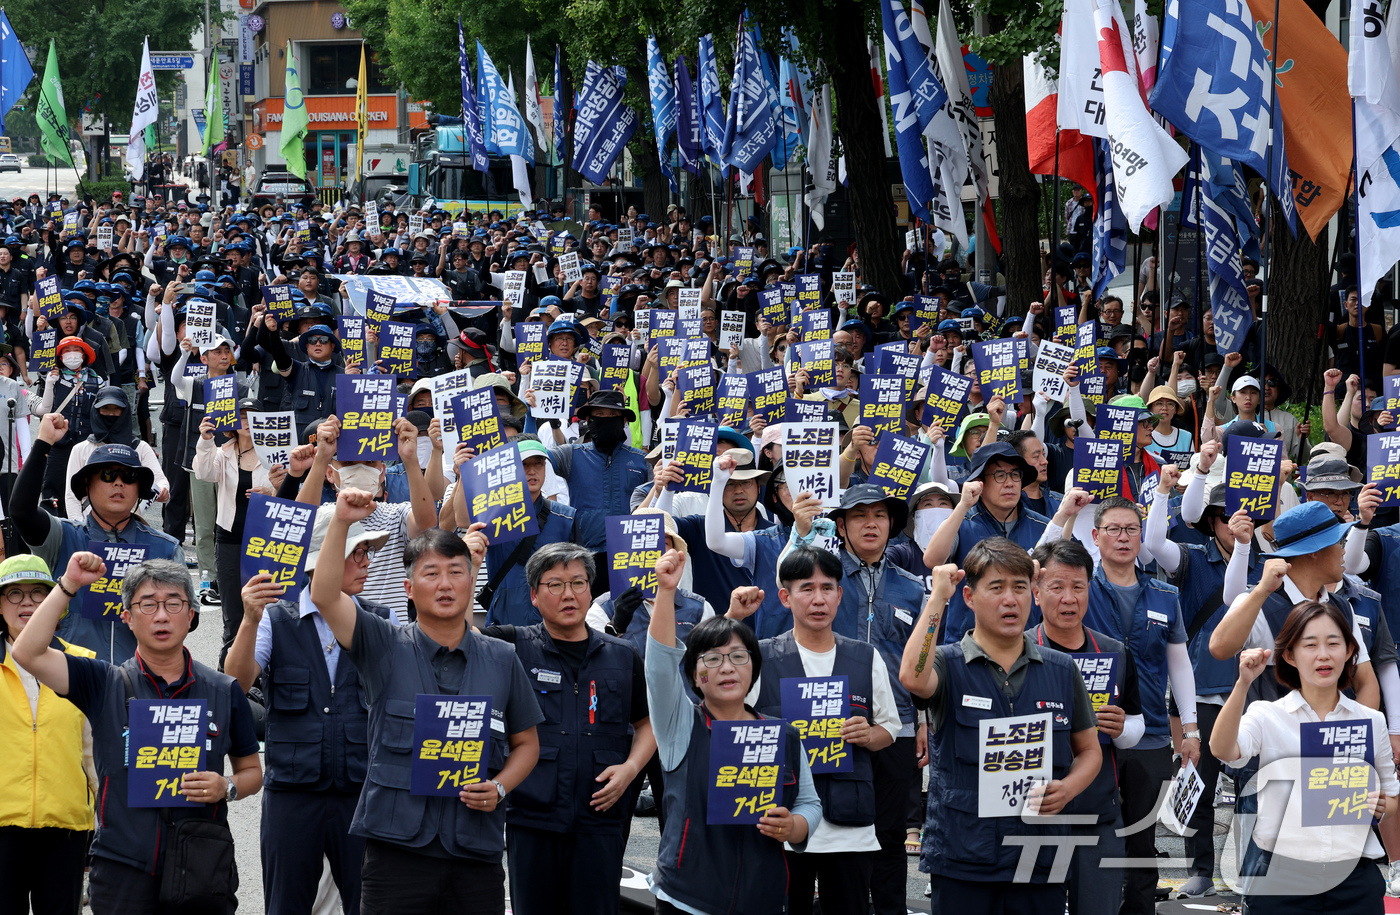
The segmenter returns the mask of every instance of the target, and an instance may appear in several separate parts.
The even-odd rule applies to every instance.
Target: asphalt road
[[[20,172],[8,171],[0,172],[0,200],[11,200],[16,197],[27,198],[30,193],[37,193],[46,199],[48,192],[55,189],[64,196],[74,199],[77,185],[77,173],[68,167],[60,170],[27,167],[28,158],[21,154],[20,158],[27,166]]]

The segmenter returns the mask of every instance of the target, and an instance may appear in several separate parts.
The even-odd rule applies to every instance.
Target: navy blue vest
[[[871,826],[875,821],[875,796],[870,752],[863,747],[846,744],[854,763],[854,770],[837,773],[813,773],[814,786],[822,802],[822,818],[841,826]],[[765,717],[782,718],[781,679],[807,677],[792,631],[762,642],[759,646],[763,664],[756,710]],[[872,670],[874,649],[870,645],[837,635],[832,676],[847,676],[852,717],[864,717],[873,724],[873,699]]]
[[[1028,551],[1033,550],[1049,522],[1046,517],[1028,509],[1024,504],[1018,504],[1018,518],[1008,531],[1004,531],[1002,524],[991,517],[980,502],[970,510],[959,528],[957,547],[950,561],[962,567],[970,550],[985,538],[1005,536]],[[969,631],[974,628],[975,620],[971,609],[965,604],[960,586],[949,600],[940,638],[940,644],[955,644]]]
[[[308,362],[294,361],[291,373],[285,377],[282,404],[282,409],[295,411],[296,429],[301,430],[312,421],[327,417],[335,412],[335,376],[340,373],[334,364],[324,370]]]
[[[891,675],[890,680],[902,724],[914,724],[914,707],[909,692],[900,683],[897,676],[905,646],[912,632],[914,622],[921,613],[925,596],[923,581],[887,560],[884,564],[879,584],[873,595],[867,593],[860,561],[844,549],[841,555],[844,572],[842,600],[832,629],[836,634],[871,644],[880,652]]]
[[[1289,615],[1295,605],[1282,586],[1267,597],[1260,611],[1264,616],[1275,638],[1282,631]],[[1251,683],[1248,695],[1248,703],[1258,700],[1274,701],[1287,694],[1291,690],[1278,681],[1272,665]],[[1329,601],[1340,610],[1351,627],[1353,620],[1353,603],[1343,592],[1332,592],[1329,596]]]
[[[618,803],[600,814],[589,805],[594,792],[601,786],[593,780],[610,766],[624,764],[631,750],[630,719],[635,653],[630,643],[602,633],[590,632],[587,652],[577,677],[541,624],[516,629],[515,652],[534,688],[545,720],[536,730],[540,745],[539,760],[529,776],[507,796],[507,823],[555,832],[622,835],[624,804]]]
[[[489,813],[471,810],[455,797],[429,797],[410,794],[415,707],[418,694],[444,694],[415,626],[396,627],[386,668],[389,672],[381,694],[372,697],[369,712],[370,760],[367,776],[351,826],[351,833],[417,849],[438,838],[447,852],[455,856],[498,861],[504,849],[504,805]],[[488,777],[494,777],[505,764],[508,737],[504,727],[504,711],[509,705],[513,667],[519,664],[510,645],[475,633],[468,627],[460,646],[468,658],[458,695],[491,695],[493,720],[487,768]]]
[[[919,869],[967,881],[1010,882],[1016,871],[1023,846],[1004,844],[1004,838],[1023,835],[1046,836],[1067,835],[1068,826],[1029,824],[1019,817],[978,818],[978,792],[980,728],[982,720],[1033,712],[1039,702],[1057,702],[1065,711],[1064,715],[1053,715],[1052,766],[1054,778],[1062,779],[1072,765],[1071,728],[1077,682],[1083,679],[1068,656],[1050,649],[1041,650],[1041,663],[1030,661],[1022,688],[1008,701],[1000,682],[985,661],[966,662],[960,645],[940,646],[946,660],[946,678],[939,683],[949,712],[941,727],[930,732],[930,787],[927,804],[925,838]],[[1046,883],[1055,848],[1041,848],[1031,883]],[[981,709],[962,702],[965,695],[991,700],[989,709]]]
[[[267,703],[264,786],[272,789],[360,791],[368,766],[368,703],[362,691],[357,670],[344,653],[337,664],[335,683],[331,683],[325,660],[326,653],[312,618],[301,616],[298,604],[290,601],[277,601],[266,608],[272,631],[271,657],[262,672]],[[356,598],[361,607],[385,619],[391,619],[389,608]]]
[[[677,589],[674,600],[676,635],[677,640],[683,642],[688,638],[690,632],[701,620],[704,609],[703,599],[693,592],[683,589]],[[635,612],[627,628],[621,637],[632,644],[644,658],[650,621],[650,611],[645,601]],[[600,607],[610,620],[613,615],[613,601],[610,597],[600,601]]]
[[[630,496],[633,490],[651,477],[643,452],[626,444],[618,444],[611,454],[600,453],[592,443],[570,446],[566,477],[570,490],[570,504],[576,509],[582,530],[602,532],[602,519],[608,516],[629,514],[630,510]],[[561,471],[557,450],[554,461],[555,471]],[[584,541],[585,546],[601,549],[603,545]]]
[[[167,842],[169,825],[165,819],[208,819],[227,823],[227,802],[171,808],[133,808],[128,806],[127,734],[128,718],[125,685],[119,675],[109,679],[100,717],[93,724],[93,756],[99,782],[97,805],[97,827],[91,854],[119,862],[155,875]],[[205,770],[222,774],[231,743],[230,728],[232,678],[190,659],[191,678],[171,699],[201,699],[207,701],[208,735]],[[136,699],[163,699],[157,686],[134,657],[120,665],[130,676]]]
[[[1121,641],[1133,656],[1138,676],[1147,735],[1161,737],[1169,734],[1166,695],[1168,682],[1167,651],[1168,638],[1180,609],[1177,587],[1149,578],[1142,570],[1137,570],[1138,584],[1141,590],[1133,612],[1131,630],[1125,633],[1117,599],[1100,565],[1091,581],[1088,609],[1083,620],[1084,624]]]
[[[486,625],[532,626],[541,622],[541,616],[532,602],[525,570],[528,553],[509,569],[497,586],[486,616]],[[575,541],[574,523],[575,509],[571,506],[543,499],[547,503],[548,511],[536,540],[535,549],[551,543]],[[488,581],[494,578],[520,542],[513,540],[488,547],[486,559]],[[541,503],[536,503],[537,518],[542,512]]]
[[[787,867],[782,843],[764,836],[752,825],[707,825],[706,816],[708,797],[711,721],[703,706],[697,706],[686,757],[666,776],[664,802],[667,815],[652,880],[673,900],[712,915],[776,915],[787,911]],[[794,763],[785,764],[781,805],[791,810],[796,802],[798,785]],[[802,752],[796,728],[786,727],[785,761],[800,760]]]
[[[1177,577],[1181,582],[1179,595],[1183,621],[1189,632],[1200,614],[1206,614],[1206,619],[1189,643],[1197,694],[1203,695],[1222,695],[1231,692],[1238,677],[1238,660],[1236,656],[1225,660],[1215,659],[1209,652],[1210,638],[1229,608],[1222,602],[1222,592],[1227,561],[1221,554],[1213,539],[1208,545],[1184,544],[1186,567]],[[1258,554],[1251,548],[1249,580],[1257,580]]]
[[[1371,580],[1376,591],[1382,594],[1388,593],[1395,594],[1400,590],[1400,524],[1377,528],[1374,532],[1378,537],[1382,553],[1382,561]],[[1400,600],[1393,599],[1385,602],[1384,608],[1389,629],[1392,633],[1400,632]]]

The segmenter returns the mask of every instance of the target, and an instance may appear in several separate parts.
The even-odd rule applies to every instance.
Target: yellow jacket
[[[33,828],[53,827],[90,832],[95,826],[88,778],[83,767],[83,737],[85,716],[72,704],[41,683],[36,720],[14,659],[6,652],[4,639],[0,637],[0,746],[5,747],[5,777],[0,780],[0,825]],[[76,657],[96,657],[93,651],[55,639],[59,648]]]

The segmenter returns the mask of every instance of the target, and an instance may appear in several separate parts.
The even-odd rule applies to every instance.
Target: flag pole
[[[1360,172],[1356,149],[1355,97],[1352,98],[1353,182],[1352,194],[1354,247],[1356,263],[1356,275],[1358,283],[1358,355],[1360,373],[1359,390],[1364,403],[1366,379],[1364,350],[1368,335],[1366,316],[1360,300],[1361,271],[1359,193]],[[1342,289],[1343,307],[1345,307],[1346,290]]]
[[[1270,272],[1272,257],[1273,229],[1273,203],[1265,198],[1263,237],[1260,271],[1264,285],[1261,295],[1261,309],[1258,333],[1260,364],[1258,368],[1262,384],[1266,361],[1268,300],[1270,296]],[[1275,0],[1269,89],[1270,101],[1270,118],[1269,122],[1270,140],[1266,166],[1268,173],[1265,177],[1266,183],[1272,181],[1275,150],[1273,140],[1273,130],[1278,102],[1277,82],[1278,62],[1278,47],[1280,27],[1280,0]],[[1361,388],[1361,394],[1364,399],[1365,390],[1363,374]],[[1277,193],[1276,189],[1270,186],[1270,193]],[[1355,134],[1355,125],[1353,116],[1353,141]],[[1353,158],[1355,158],[1355,146],[1353,142]],[[1360,324],[1364,327],[1364,317]]]
[[[1204,257],[1203,240],[1203,222],[1201,208],[1203,192],[1201,185],[1201,149],[1199,144],[1194,144],[1195,182],[1194,186],[1196,234],[1196,262],[1194,272],[1194,280],[1196,331],[1198,336],[1203,336],[1204,309],[1209,307],[1209,302],[1202,303],[1201,274]],[[1208,288],[1206,298],[1209,298]]]
[[[1328,298],[1322,298],[1318,318],[1314,354],[1312,362],[1313,370],[1317,371],[1321,366],[1324,350],[1324,338],[1326,318],[1330,302]],[[1337,263],[1345,242],[1344,233],[1339,233],[1334,243],[1329,272],[1329,276],[1336,271]],[[1301,423],[1308,423],[1313,402],[1313,386],[1308,384],[1305,399],[1305,408]],[[1296,464],[1302,464],[1304,450],[1308,443],[1305,438],[1299,437]],[[1351,179],[1355,180],[1355,152]]]
[[[1058,253],[1060,217],[1060,181],[1059,177],[1060,139],[1061,131],[1057,124],[1055,135],[1055,151],[1052,177],[1053,187],[1052,198],[1050,262],[1052,287],[1057,287],[1054,271],[1055,263]]]

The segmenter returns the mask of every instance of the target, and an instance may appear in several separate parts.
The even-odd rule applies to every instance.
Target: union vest
[[[868,643],[880,652],[888,670],[901,722],[905,725],[914,724],[914,705],[909,693],[899,682],[897,675],[902,659],[904,648],[912,633],[914,622],[921,612],[925,596],[923,582],[891,561],[885,561],[878,586],[873,594],[867,593],[860,561],[843,549],[841,556],[844,571],[842,600],[832,629],[836,634]]]
[[[993,537],[1006,537],[1028,551],[1034,549],[1049,522],[1046,517],[1028,509],[1024,504],[1019,504],[1017,520],[1009,530],[1003,530],[1003,526],[988,514],[980,502],[970,510],[959,528],[957,547],[949,561],[962,567],[968,554],[975,545],[985,539]],[[940,638],[941,644],[956,644],[975,624],[973,614],[964,601],[961,588],[957,588],[949,601]]]
[[[1168,637],[1180,610],[1177,588],[1148,577],[1139,569],[1137,575],[1140,591],[1133,613],[1131,630],[1124,633],[1122,619],[1113,590],[1100,565],[1091,581],[1088,608],[1083,621],[1085,625],[1121,641],[1133,657],[1137,671],[1147,735],[1161,737],[1169,734],[1166,697],[1168,679],[1167,652]]]

